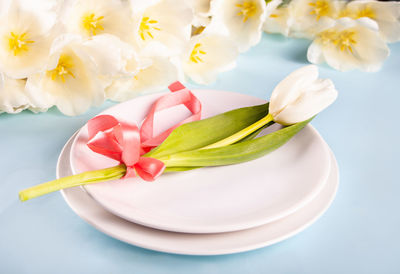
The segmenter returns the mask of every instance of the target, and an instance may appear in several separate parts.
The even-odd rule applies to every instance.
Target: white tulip
[[[184,46],[190,38],[191,32],[191,23],[193,19],[193,11],[187,1],[181,0],[141,1],[130,0],[133,17],[133,24],[132,33],[134,34],[135,42],[141,52],[145,48],[154,44],[157,44],[162,52],[160,54],[176,55],[181,53]]]
[[[56,10],[47,7],[48,1],[41,1],[36,5],[36,9],[30,10],[23,6],[20,1],[13,1],[8,8],[2,15],[0,19],[0,71],[2,71],[8,76],[14,78],[25,78],[29,75],[42,69],[48,58],[48,52],[56,32],[55,25]]]
[[[55,41],[51,51],[51,62],[47,65],[45,73],[32,75],[28,79],[28,83],[27,87],[33,97],[37,100],[39,105],[54,104],[64,113],[68,115],[76,115],[84,112],[92,105],[96,106],[102,103],[105,97],[104,88],[109,85],[116,79],[120,79],[131,78],[139,72],[143,65],[139,60],[133,48],[130,44],[124,42],[114,35],[106,34],[97,35],[88,40],[83,40],[80,36],[68,34],[60,37]]]
[[[6,76],[0,73],[0,113],[4,112],[11,113],[15,114],[21,112],[22,110],[29,109],[34,112],[45,111],[48,109],[40,109],[33,105],[28,95],[25,90],[26,80],[20,79],[13,79]]]
[[[343,18],[332,22],[332,25],[319,33],[308,49],[307,57],[310,62],[316,64],[325,62],[332,67],[341,71],[347,71],[357,68],[361,70],[370,72],[379,70],[383,62],[389,55],[390,51],[382,37],[380,35],[376,23],[368,18],[354,20],[347,18]]]
[[[61,112],[67,115],[75,115],[83,113],[92,105],[99,106],[104,100],[104,89],[98,77],[98,71],[96,66],[83,48],[82,41],[79,36],[71,35],[63,35],[56,39],[53,44],[50,53],[50,60],[46,67],[46,71],[42,73],[37,73],[29,76],[26,87],[35,105],[44,108],[48,107],[55,104]]]
[[[276,86],[272,93],[269,104],[269,112],[267,115],[251,125],[228,137],[213,144],[206,146],[205,149],[215,148],[233,144],[268,124],[273,121],[283,125],[290,125],[308,120],[316,115],[335,101],[337,97],[337,92],[331,80],[318,78],[318,67],[314,65],[309,65],[296,70],[291,73]]]
[[[400,3],[392,1],[393,2],[367,1],[351,1],[342,12],[339,17],[349,17],[355,19],[366,17],[371,19],[377,22],[381,34],[386,41],[391,43],[396,42],[400,40]]]
[[[68,32],[78,34],[85,37],[92,37],[96,35],[107,33],[112,34],[127,42],[133,42],[133,36],[132,31],[133,27],[129,4],[125,1],[117,0],[86,0],[84,1],[74,0],[66,2],[64,14],[61,19],[65,26]]]
[[[194,81],[200,84],[208,84],[216,80],[218,73],[229,70],[235,67],[238,54],[237,46],[227,37],[217,34],[208,31],[208,27],[203,33],[192,37],[191,41],[189,42],[183,55],[182,56],[182,66],[184,73]]]
[[[221,33],[229,35],[237,44],[240,52],[243,52],[247,50],[252,46],[256,45],[260,41],[262,33],[262,27],[266,17],[266,5],[265,0],[213,0],[211,10],[212,16],[212,20],[210,24],[217,28],[220,28]]]
[[[308,65],[295,71],[290,74],[276,86],[271,95],[269,107],[269,112],[272,116],[274,121],[284,125],[288,125],[304,121],[314,116],[334,102],[337,96],[337,92],[331,80],[318,78],[318,67],[314,65]]]

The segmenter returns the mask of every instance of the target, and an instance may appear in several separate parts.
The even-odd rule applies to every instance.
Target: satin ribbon
[[[162,143],[175,128],[185,123],[201,119],[201,103],[192,93],[179,82],[176,82],[168,87],[173,92],[159,98],[152,106],[149,113],[143,122],[140,132],[136,124],[121,123],[114,117],[110,115],[100,115],[95,117],[88,121],[88,128],[89,140],[87,144],[90,149],[95,152],[120,162],[126,165],[127,169],[126,173],[123,178],[129,178],[138,176],[147,181],[153,181],[164,171],[165,167],[163,161],[148,157],[140,157],[145,153],[152,148]],[[183,103],[192,113],[192,115],[160,134],[154,137],[153,132],[154,116],[157,111],[160,111]]]
[[[161,144],[170,134],[174,129],[183,124],[201,119],[201,111],[202,107],[200,101],[194,96],[190,90],[189,90],[178,81],[172,84],[168,87],[172,93],[163,96],[156,101],[152,106],[149,113],[145,119],[141,127],[140,133],[142,142],[143,149],[149,148],[153,148]],[[154,122],[154,117],[156,112],[179,105],[181,104],[185,105],[188,110],[193,114],[185,119],[158,135],[154,136],[153,128]]]

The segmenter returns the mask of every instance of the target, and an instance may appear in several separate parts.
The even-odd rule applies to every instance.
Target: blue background
[[[19,190],[55,178],[55,169],[58,156],[67,139],[89,119],[114,103],[109,102],[78,117],[65,117],[55,109],[41,114],[33,114],[27,111],[17,115],[1,114],[0,119],[0,273],[8,274],[19,273],[189,273],[400,273],[400,183],[399,179],[400,155],[399,105],[400,101],[400,43],[391,45],[392,54],[378,73],[351,72],[338,72],[326,66],[321,66],[321,77],[332,79],[340,93],[337,102],[314,119],[313,123],[333,150],[338,160],[341,176],[341,180],[338,194],[330,209],[313,225],[296,236],[275,245],[257,250],[233,255],[215,256],[183,256],[150,251],[123,243],[99,232],[75,215],[58,192],[24,203],[19,202],[17,196]],[[240,92],[268,99],[272,89],[282,78],[295,69],[306,64],[306,53],[309,41],[288,39],[278,35],[265,35],[260,43],[239,57],[236,69],[222,74],[210,88]],[[191,88],[206,87],[187,84]]]

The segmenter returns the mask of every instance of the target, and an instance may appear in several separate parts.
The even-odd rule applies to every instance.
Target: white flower
[[[168,57],[158,56],[154,56],[150,57],[143,57],[140,64],[145,64],[138,72],[135,76],[128,77],[117,79],[106,89],[106,97],[115,101],[124,101],[132,98],[141,93],[147,93],[159,91],[166,88],[170,84],[180,78],[179,76],[177,67],[172,63]]]
[[[293,23],[293,18],[290,13],[291,10],[289,9],[287,5],[282,7],[277,7],[269,12],[263,25],[263,30],[269,33],[280,33],[286,36],[289,36],[291,27]],[[272,4],[273,0],[272,2],[268,4],[267,9],[271,3]]]
[[[99,80],[97,68],[83,48],[82,41],[79,36],[71,35],[63,35],[56,39],[53,44],[50,53],[50,60],[46,67],[45,72],[32,75],[28,78],[27,89],[35,105],[44,108],[48,107],[52,105],[56,105],[60,111],[67,115],[76,115],[85,112],[91,105],[98,106],[104,101],[104,88]]]
[[[247,50],[252,46],[256,44],[260,41],[262,33],[262,26],[266,16],[266,7],[265,0],[214,0],[212,3],[212,20],[211,25],[216,28],[221,28],[221,33],[227,33],[237,44],[241,53]]]
[[[55,34],[55,21],[56,11],[48,8],[46,5],[49,1],[42,1],[38,3],[35,10],[24,9],[24,6],[18,1],[12,1],[6,13],[5,11],[0,19],[0,71],[2,71],[8,76],[14,78],[24,78],[31,74],[40,71],[47,61],[49,49]]]
[[[275,122],[285,125],[288,125],[304,121],[316,115],[335,101],[337,97],[337,92],[331,80],[318,78],[318,68],[314,65],[309,65],[298,69],[290,74],[276,86],[271,95],[269,107],[269,112],[272,116]]]
[[[331,21],[330,18],[336,18],[342,8],[346,2],[344,1],[322,0],[292,0],[288,6],[290,10],[290,15],[293,21],[291,25],[291,31],[290,29],[291,36],[299,38],[303,38],[312,39],[316,36],[314,35],[319,32]]]
[[[358,68],[365,71],[375,71],[379,70],[383,62],[389,55],[390,51],[386,44],[379,33],[375,22],[367,18],[355,20],[347,18],[343,18],[334,22],[332,26],[319,33],[308,49],[307,57],[310,62],[317,64],[325,62],[332,67],[341,71],[346,71]]]
[[[191,30],[191,24],[193,17],[193,12],[189,4],[183,0],[179,0],[143,1],[134,1],[132,0],[131,3],[134,25],[132,30],[135,37],[135,43],[141,51],[148,46],[155,43],[162,47],[162,51],[164,51],[161,55],[167,54],[172,55],[180,54],[184,46],[190,38]]]
[[[350,1],[340,15],[342,17],[349,17],[354,19],[358,19],[363,17],[367,17],[377,22],[379,27],[379,31],[387,42],[395,42],[400,40],[400,2],[357,1]]]
[[[112,34],[127,42],[133,42],[133,35],[132,30],[133,28],[129,5],[125,1],[117,0],[86,0],[84,1],[74,0],[66,2],[64,15],[62,16],[62,20],[66,28],[69,32],[81,35],[85,37],[92,37],[96,35],[107,33]]]
[[[238,51],[233,41],[226,37],[221,35],[206,31],[201,34],[193,37],[189,43],[182,57],[182,65],[184,73],[194,81],[200,84],[207,84],[216,80],[218,73],[232,69],[236,64],[236,59],[238,55]]]
[[[25,109],[29,109],[34,112],[44,111],[47,109],[41,109],[34,106],[25,91],[26,80],[20,79],[13,79],[6,76],[0,73],[0,113],[4,112],[11,113],[18,113]]]

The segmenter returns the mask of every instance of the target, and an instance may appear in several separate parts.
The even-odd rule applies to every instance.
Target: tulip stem
[[[106,181],[119,179],[125,175],[126,171],[126,166],[122,164],[117,166],[116,166],[99,170],[90,171],[62,178],[37,185],[19,192],[19,197],[21,201],[25,201],[46,194],[62,189],[67,188],[105,181]]]
[[[241,140],[252,133],[256,131],[262,127],[273,121],[273,117],[272,114],[269,114],[264,117],[251,125],[243,129],[228,137],[217,142],[204,147],[201,149],[208,149],[221,147],[229,145],[237,142]]]

